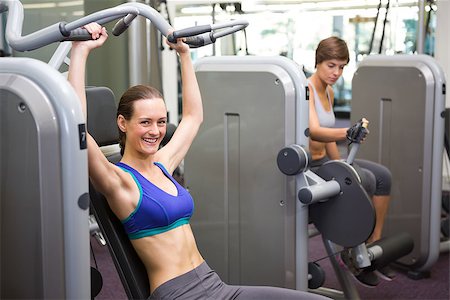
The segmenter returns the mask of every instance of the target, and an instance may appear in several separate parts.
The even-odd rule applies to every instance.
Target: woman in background
[[[345,41],[337,37],[330,37],[319,42],[316,50],[315,63],[316,71],[308,80],[308,86],[310,91],[309,118],[310,140],[309,149],[313,160],[311,166],[313,170],[329,160],[340,160],[341,156],[336,142],[346,140],[353,128],[335,128],[335,116],[333,108],[334,98],[333,86],[342,75],[344,68],[349,63],[349,52]],[[390,200],[391,174],[387,168],[379,164],[366,160],[356,159],[355,163],[360,167],[362,184],[371,198],[376,212],[376,221],[374,231],[367,241],[368,244],[381,238],[384,223]],[[354,276],[364,285],[372,287],[380,284],[378,274],[390,281],[396,274],[388,267],[384,267],[376,273],[368,270],[362,270]]]

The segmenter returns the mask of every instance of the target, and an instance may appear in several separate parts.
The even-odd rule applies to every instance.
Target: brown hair
[[[322,62],[327,60],[336,59],[341,60],[345,60],[349,63],[349,53],[347,45],[345,41],[337,37],[333,36],[320,41],[318,45],[316,51],[315,63],[315,67]]]
[[[134,112],[134,102],[144,99],[152,99],[159,98],[163,99],[162,95],[157,89],[150,86],[141,85],[137,85],[129,88],[122,96],[118,105],[116,118],[121,114],[126,120],[130,120]],[[124,155],[126,137],[126,133],[122,131],[118,127],[119,133],[119,143],[121,150],[121,155]]]

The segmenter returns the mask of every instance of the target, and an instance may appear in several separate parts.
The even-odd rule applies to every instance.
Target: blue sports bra
[[[153,184],[143,176],[136,170],[120,161],[117,165],[125,171],[131,174],[139,189],[140,193],[140,197],[136,209],[125,219],[121,221],[130,239],[137,239],[162,233],[188,223],[193,213],[194,206],[192,197],[168,172],[162,164],[155,162],[154,164],[159,167],[162,171],[175,185],[177,189],[177,197],[169,194]]]

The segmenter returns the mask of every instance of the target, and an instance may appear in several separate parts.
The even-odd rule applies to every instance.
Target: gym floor
[[[405,273],[399,272],[396,278],[390,282],[384,280],[375,288],[368,288],[357,283],[355,283],[357,289],[362,299],[396,299],[445,300],[449,300],[449,271],[450,261],[448,253],[444,253],[439,258],[436,264],[432,267],[430,277],[425,279],[415,280],[408,277]],[[99,244],[93,237],[91,241],[93,251],[97,264],[97,268],[102,275],[103,281],[103,288],[95,299],[127,299],[127,298],[117,273],[114,264],[111,259],[108,248]],[[340,287],[331,265],[330,261],[326,257],[327,255],[320,236],[311,238],[309,247],[310,251],[309,256],[311,261],[316,261],[322,267],[326,275],[324,287],[340,290]],[[95,266],[93,259],[91,266]]]

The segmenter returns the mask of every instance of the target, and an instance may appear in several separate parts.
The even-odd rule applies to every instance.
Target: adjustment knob
[[[296,175],[306,170],[307,167],[310,160],[309,155],[301,146],[294,144],[286,147],[280,150],[277,157],[277,163],[278,167],[283,174],[293,176],[291,175]]]

